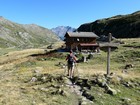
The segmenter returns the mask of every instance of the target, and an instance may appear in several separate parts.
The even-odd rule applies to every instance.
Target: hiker
[[[74,67],[77,59],[73,53],[72,52],[71,50],[70,52],[66,58],[68,67],[68,77],[69,75],[71,79],[74,75]]]

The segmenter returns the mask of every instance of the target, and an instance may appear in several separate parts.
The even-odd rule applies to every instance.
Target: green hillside
[[[83,62],[77,63],[77,66],[75,68],[75,76],[72,80],[66,75],[65,70],[67,73],[67,67],[63,67],[62,63],[63,64],[67,64],[65,59],[68,53],[69,52],[58,52],[54,49],[31,49],[19,51],[10,52],[4,55],[0,56],[0,82],[1,86],[0,91],[0,105],[61,105],[139,105],[140,101],[140,64],[140,38],[135,38],[133,39],[120,39],[121,42],[124,42],[116,50],[111,52],[110,67],[110,75],[106,76],[106,68],[107,52],[101,51],[98,55],[97,53],[93,54],[93,58],[89,59],[88,62]],[[64,43],[56,43],[56,48],[60,47]],[[125,68],[126,64],[130,64],[133,66],[126,69]],[[79,58],[83,55],[78,53],[77,56]],[[89,55],[84,53],[86,57]]]
[[[113,36],[117,38],[135,38],[140,37],[140,11],[130,14],[126,15],[120,15],[108,18],[102,19],[97,20],[91,23],[82,24],[77,30],[80,31],[94,32],[98,35],[100,36],[101,35],[108,35],[108,33],[112,33]]]
[[[53,32],[46,28],[33,24],[26,25],[20,24],[15,23],[8,20],[2,17],[0,17],[0,47],[3,48],[11,47],[22,48],[29,48],[40,47],[48,44],[51,43],[58,41],[60,41],[60,40]]]

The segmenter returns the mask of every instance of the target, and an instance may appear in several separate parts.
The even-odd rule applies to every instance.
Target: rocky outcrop
[[[70,99],[70,97],[72,97],[76,96],[73,100],[74,104],[71,105],[92,105],[97,104],[97,99],[98,101],[100,100],[102,104],[104,104],[106,105],[104,99],[106,99],[106,96],[108,96],[113,99],[113,97],[119,96],[119,104],[121,105],[127,103],[132,102],[131,97],[125,97],[120,95],[125,94],[120,87],[124,88],[133,89],[137,89],[134,91],[139,91],[140,82],[136,79],[137,80],[126,80],[123,78],[122,78],[114,73],[110,73],[110,75],[94,74],[96,75],[88,76],[80,76],[72,78],[72,79],[67,77],[67,76],[55,74],[42,74],[41,70],[36,70],[32,73],[34,74],[32,78],[27,82],[35,91],[40,92],[42,93],[40,94],[46,94],[54,97],[56,96],[60,96],[64,98],[64,97]]]

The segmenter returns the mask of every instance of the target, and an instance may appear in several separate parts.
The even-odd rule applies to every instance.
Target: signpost
[[[116,49],[118,45],[119,44],[113,43],[111,43],[112,35],[113,34],[109,33],[108,37],[108,41],[109,42],[100,44],[101,49],[102,48],[105,48],[105,52],[107,49],[107,75],[111,74],[110,73],[110,53],[112,49],[111,48],[115,49],[114,48]]]
[[[107,58],[107,75],[111,74],[110,73],[110,56],[111,48],[111,44],[110,44],[112,36],[110,32],[108,37],[109,41],[108,39],[109,43],[108,41],[109,45],[110,46],[106,46],[108,47]]]

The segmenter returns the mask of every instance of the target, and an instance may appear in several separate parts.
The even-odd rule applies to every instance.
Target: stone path
[[[79,103],[78,105],[93,105],[93,101],[89,100],[86,96],[83,95],[82,88],[76,84],[72,82],[74,81],[73,80],[68,78],[67,78],[66,82],[66,86],[70,88],[71,93],[73,93],[77,95],[79,100],[78,99]]]

